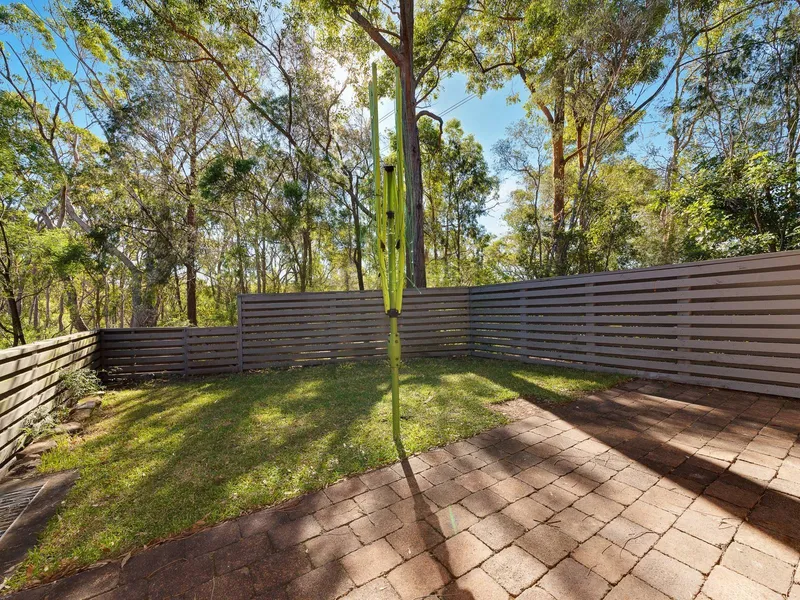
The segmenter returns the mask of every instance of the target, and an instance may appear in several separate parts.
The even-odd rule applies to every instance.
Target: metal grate
[[[7,493],[0,496],[0,537],[2,537],[15,521],[24,511],[36,496],[44,484],[26,488]]]

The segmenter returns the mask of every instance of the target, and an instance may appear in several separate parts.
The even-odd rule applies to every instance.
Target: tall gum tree
[[[327,41],[325,47],[332,51],[349,52],[363,57],[362,66],[367,63],[376,46],[398,70],[402,88],[403,110],[403,139],[407,170],[407,213],[412,217],[410,247],[409,276],[415,287],[426,287],[424,223],[424,200],[419,128],[419,119],[428,117],[438,121],[441,129],[443,120],[425,107],[435,96],[441,81],[448,74],[446,58],[453,40],[463,28],[464,18],[472,6],[473,0],[424,0],[418,4],[413,0],[401,0],[386,2],[339,0],[296,0],[296,5],[306,18],[319,27]],[[384,77],[383,82],[388,85],[392,78]]]
[[[715,0],[624,0],[620,2],[561,0],[488,0],[468,14],[463,32],[455,41],[462,49],[456,57],[459,67],[469,72],[471,88],[480,93],[501,87],[510,80],[520,78],[530,93],[526,108],[545,122],[549,130],[550,164],[553,182],[553,272],[561,275],[569,270],[566,253],[570,226],[580,222],[580,201],[587,188],[589,174],[598,157],[617,142],[673,79],[700,36],[746,14],[761,4],[724,4]],[[578,188],[574,198],[569,198],[567,169],[576,163]]]

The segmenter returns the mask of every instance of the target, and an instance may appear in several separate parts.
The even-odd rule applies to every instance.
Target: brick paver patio
[[[134,555],[122,566],[119,560],[11,597],[18,599],[218,599],[430,599],[611,600],[685,599],[740,600],[800,599],[800,403],[786,399],[673,384],[637,381],[560,407],[517,400],[506,407],[520,420],[477,436],[340,483],[280,507],[258,512]]]

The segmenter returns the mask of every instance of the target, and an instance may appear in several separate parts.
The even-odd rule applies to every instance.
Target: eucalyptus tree
[[[480,280],[483,256],[489,237],[480,220],[491,207],[490,203],[497,200],[498,179],[491,174],[481,146],[471,134],[465,134],[460,122],[455,119],[448,121],[441,136],[431,120],[425,118],[420,127],[423,155],[423,170],[427,183],[425,190],[427,208],[426,233],[430,255],[429,272],[435,285],[470,285]]]
[[[567,272],[566,256],[570,228],[580,224],[587,195],[600,158],[615,151],[624,135],[655,99],[659,97],[703,34],[711,34],[728,22],[748,14],[759,4],[726,4],[677,0],[626,0],[622,2],[546,0],[530,3],[511,0],[486,3],[469,15],[468,27],[458,41],[462,48],[459,64],[470,71],[470,85],[479,93],[504,85],[508,80],[519,77],[531,95],[525,104],[530,113],[540,115],[550,131],[551,168],[553,185],[553,238],[556,273]],[[567,168],[575,163],[575,191],[569,203]]]
[[[418,4],[413,0],[383,2],[352,0],[297,0],[295,4],[303,16],[318,27],[323,37],[321,43],[329,52],[348,53],[356,58],[356,68],[360,68],[366,77],[366,65],[377,48],[393,67],[397,67],[402,88],[403,106],[403,139],[406,162],[407,211],[410,221],[408,276],[416,287],[427,286],[425,262],[423,171],[418,120],[425,116],[435,119],[443,127],[443,120],[428,108],[428,104],[437,94],[441,81],[452,72],[446,59],[454,37],[463,29],[465,16],[473,4],[473,0],[425,0]],[[386,89],[393,89],[392,69],[387,69],[382,81]]]

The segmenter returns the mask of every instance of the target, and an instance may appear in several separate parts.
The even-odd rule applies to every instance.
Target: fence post
[[[188,332],[188,328],[184,326],[182,333],[183,339],[182,343],[183,353],[183,375],[187,376],[189,372],[189,355]]]
[[[585,283],[584,299],[585,297],[584,314],[586,318],[585,327],[592,330],[596,324],[596,316],[594,300],[594,294],[591,289],[595,286],[593,282]],[[585,364],[589,367],[595,367],[596,363],[594,360],[596,347],[594,342],[587,342],[585,345],[587,359]],[[585,332],[585,335],[594,336],[594,332]]]
[[[242,324],[242,294],[237,294],[237,363],[239,373],[243,372],[243,347]]]
[[[467,326],[467,350],[466,354],[470,357],[474,356],[474,341],[473,334],[472,311],[472,286],[467,286],[467,315],[468,319]]]

